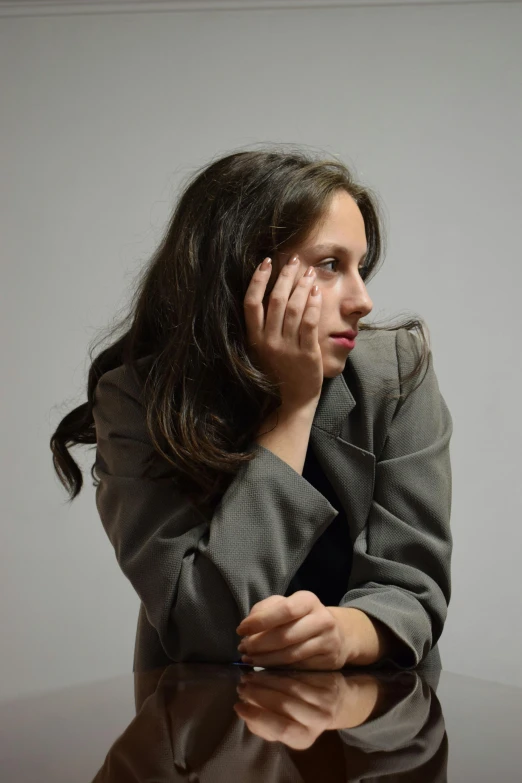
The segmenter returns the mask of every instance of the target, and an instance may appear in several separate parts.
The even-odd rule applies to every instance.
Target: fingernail
[[[268,257],[264,259],[260,266],[261,271],[262,270],[265,270],[271,267],[272,260],[270,260],[272,259]]]

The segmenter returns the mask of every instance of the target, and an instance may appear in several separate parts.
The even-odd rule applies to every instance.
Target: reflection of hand
[[[241,635],[248,635],[237,649],[250,658],[252,663],[257,666],[278,666],[289,665],[293,668],[301,669],[331,670],[340,669],[345,665],[349,652],[348,647],[357,640],[352,639],[341,626],[336,615],[330,611],[312,591],[300,590],[287,597],[278,595],[273,595],[255,604],[250,613],[237,627],[236,632]]]
[[[376,705],[380,691],[378,678],[368,674],[344,675],[338,672],[285,672],[277,675],[274,671],[265,670],[260,672],[250,672],[242,676],[238,691],[242,701],[233,706],[237,713],[245,722],[251,732],[269,741],[280,741],[294,749],[308,748],[324,730],[331,729],[350,729],[362,724],[370,716]]]

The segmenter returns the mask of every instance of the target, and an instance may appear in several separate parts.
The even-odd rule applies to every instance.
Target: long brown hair
[[[68,503],[78,495],[83,485],[82,473],[68,449],[75,444],[97,444],[93,413],[95,385],[104,373],[123,364],[138,372],[137,361],[148,357],[143,380],[144,414],[154,450],[172,464],[173,475],[182,476],[185,493],[200,506],[221,495],[242,464],[255,458],[249,447],[264,417],[276,409],[281,401],[279,389],[254,365],[247,352],[243,300],[255,268],[267,256],[274,257],[303,242],[326,213],[331,197],[342,188],[351,195],[363,215],[368,251],[363,277],[366,283],[384,257],[383,223],[377,195],[357,182],[347,166],[335,158],[322,158],[295,146],[271,145],[269,149],[238,151],[220,158],[196,171],[185,185],[161,242],[140,275],[126,315],[107,333],[112,343],[93,357],[101,338],[90,350],[86,402],[72,410],[60,421],[50,440],[55,472],[69,494]],[[405,381],[418,375],[430,352],[426,326],[422,319],[410,318],[394,325],[359,324],[359,330],[395,330],[403,327],[419,331],[420,359]],[[98,486],[94,463],[91,469],[94,486]],[[116,340],[113,335],[122,328],[124,333]]]

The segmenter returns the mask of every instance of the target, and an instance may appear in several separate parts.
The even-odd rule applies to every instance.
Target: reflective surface
[[[522,779],[522,689],[423,667],[408,671],[352,668],[334,672],[309,672],[285,669],[259,670],[233,664],[175,663],[167,667],[0,704],[1,763],[0,776],[3,781],[158,781],[245,782],[274,783],[387,780],[400,781],[481,781]]]

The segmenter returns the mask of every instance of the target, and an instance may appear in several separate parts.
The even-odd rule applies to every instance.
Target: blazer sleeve
[[[442,634],[451,594],[450,566],[452,549],[452,534],[450,528],[452,481],[449,446],[453,427],[451,414],[439,388],[430,351],[427,368],[422,371],[422,382],[414,378],[416,388],[408,392],[401,382],[401,395],[389,427],[382,451],[377,461],[373,498],[366,526],[354,542],[352,567],[347,592],[338,605],[357,608],[386,625],[400,641],[399,652],[373,665],[389,661],[401,668],[413,668],[424,659]],[[397,360],[400,380],[412,369],[418,356],[418,339],[405,328],[396,332]]]
[[[138,385],[128,368],[124,365],[104,374],[96,385],[93,412],[97,439],[95,468],[99,483],[96,489],[96,507],[120,567],[143,603],[148,620],[156,630],[166,654],[174,661],[230,662],[239,660],[237,626],[255,603],[273,594],[284,594],[291,576],[318,538],[338,512],[323,495],[271,451],[254,442],[256,458],[241,467],[217,505],[210,520],[183,493],[173,475],[171,465],[155,451],[149,437]]]

